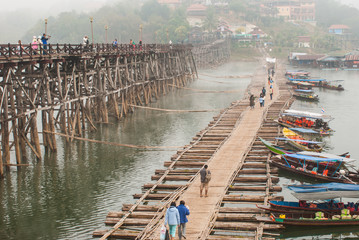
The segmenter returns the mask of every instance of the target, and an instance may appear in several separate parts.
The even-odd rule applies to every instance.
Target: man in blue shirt
[[[181,204],[177,207],[180,217],[180,224],[178,230],[178,232],[179,240],[181,240],[183,236],[183,238],[186,239],[186,224],[188,221],[187,217],[186,216],[190,214],[188,207],[185,206],[185,201],[181,200],[180,203]]]
[[[44,48],[43,54],[48,54],[46,53],[47,47],[47,42],[51,36],[48,36],[44,33],[42,37],[41,36],[41,40],[43,45],[43,50]]]

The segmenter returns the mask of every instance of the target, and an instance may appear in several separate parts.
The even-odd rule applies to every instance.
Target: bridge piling
[[[95,45],[96,51],[85,50],[82,45],[48,45],[47,51],[34,55],[30,45],[23,45],[20,51],[16,50],[17,45],[0,45],[0,99],[1,149],[0,176],[4,175],[4,168],[2,164],[8,169],[10,165],[17,165],[25,163],[28,159],[26,148],[29,147],[38,160],[42,160],[42,150],[53,152],[57,150],[56,130],[61,132],[67,142],[71,142],[74,137],[82,137],[84,130],[96,130],[95,123],[108,123],[111,117],[118,120],[134,111],[134,105],[145,105],[174,89],[173,85],[182,87],[195,77],[196,72],[190,45],[173,45],[171,49],[168,45],[144,45],[142,50],[134,50],[125,44],[116,47],[101,45]],[[11,164],[12,157],[16,163]]]

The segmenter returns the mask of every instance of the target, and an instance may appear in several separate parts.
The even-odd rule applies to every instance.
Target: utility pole
[[[90,17],[91,28],[92,40],[92,47],[94,45],[94,41],[93,28],[93,17]]]
[[[108,44],[108,29],[109,29],[108,25],[106,25],[104,26],[105,30],[105,36],[106,42],[104,43]]]
[[[142,32],[143,26],[141,23],[139,26],[139,41],[142,41]]]
[[[47,27],[48,19],[46,18],[44,19],[45,23],[45,33],[47,36]]]

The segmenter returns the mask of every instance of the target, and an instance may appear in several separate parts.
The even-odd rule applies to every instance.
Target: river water
[[[89,239],[94,229],[105,229],[104,221],[108,211],[119,211],[124,203],[134,203],[132,195],[141,192],[141,186],[149,182],[155,170],[163,168],[163,162],[167,161],[177,151],[173,148],[154,150],[121,147],[78,141],[69,144],[59,137],[57,153],[44,153],[44,160],[38,163],[32,155],[30,162],[31,166],[19,170],[13,168],[0,183],[0,239]],[[97,132],[90,132],[84,137],[103,141],[138,145],[157,146],[180,146],[187,145],[195,134],[206,127],[219,110],[228,107],[230,103],[242,98],[250,81],[250,78],[221,78],[221,76],[236,76],[253,74],[258,67],[258,63],[242,62],[231,62],[218,68],[200,71],[199,79],[187,86],[188,90],[177,90],[166,95],[150,105],[151,107],[178,110],[217,110],[205,112],[163,112],[143,109],[139,109],[119,122],[113,121],[109,124],[99,124]],[[350,151],[353,158],[359,158],[359,150],[356,138],[358,130],[355,120],[359,113],[354,110],[356,90],[359,86],[358,78],[359,72],[351,71],[313,71],[313,74],[330,79],[345,79],[344,87],[348,90],[341,92],[326,90],[319,90],[320,103],[295,102],[293,108],[320,112],[321,108],[336,118],[329,124],[337,132],[326,140],[330,152],[339,153]],[[283,238],[295,237],[294,233],[305,234],[299,229],[291,229],[283,234]],[[285,185],[293,182],[282,176],[280,182]],[[288,200],[292,198],[289,192],[284,188],[283,194]],[[321,232],[317,230],[306,235],[314,235]],[[219,92],[205,92],[197,90],[207,90]],[[301,238],[294,239],[312,239],[312,237]]]

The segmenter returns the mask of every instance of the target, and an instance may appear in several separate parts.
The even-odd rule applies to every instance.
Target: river
[[[158,150],[118,147],[75,140],[71,145],[58,136],[58,153],[44,153],[44,160],[38,163],[31,154],[30,166],[19,170],[13,168],[0,183],[0,239],[89,239],[94,229],[105,229],[104,220],[109,211],[119,211],[124,203],[134,203],[132,195],[141,192],[141,186],[149,182],[155,170],[163,168],[163,164],[177,151],[172,148]],[[230,103],[242,98],[249,83],[250,78],[221,78],[221,76],[237,76],[254,74],[259,63],[247,62],[231,62],[215,69],[204,70],[200,71],[199,79],[188,85],[188,89],[177,89],[149,105],[156,108],[179,110],[217,110],[205,112],[164,112],[145,109],[139,109],[119,122],[112,120],[110,124],[97,124],[98,131],[86,133],[85,138],[118,143],[153,146],[180,146],[187,145],[195,134],[205,128],[219,110],[228,107]],[[329,125],[336,130],[334,135],[326,140],[330,152],[339,153],[350,151],[353,158],[359,158],[359,150],[356,138],[358,130],[355,120],[359,113],[353,109],[356,91],[359,87],[358,77],[359,71],[326,71],[312,70],[312,74],[330,79],[345,79],[345,92],[338,92],[331,90],[317,90],[320,99],[319,103],[307,103],[296,101],[292,108],[320,112],[321,107],[335,118]],[[292,236],[297,230],[284,231],[283,238]],[[293,183],[283,176],[280,181],[283,184]],[[284,187],[283,196],[290,199],[290,194]],[[308,235],[320,234],[320,231],[314,231]],[[219,92],[206,92],[202,90],[217,91]],[[296,239],[310,239],[301,237]],[[299,231],[303,236],[303,231]]]

